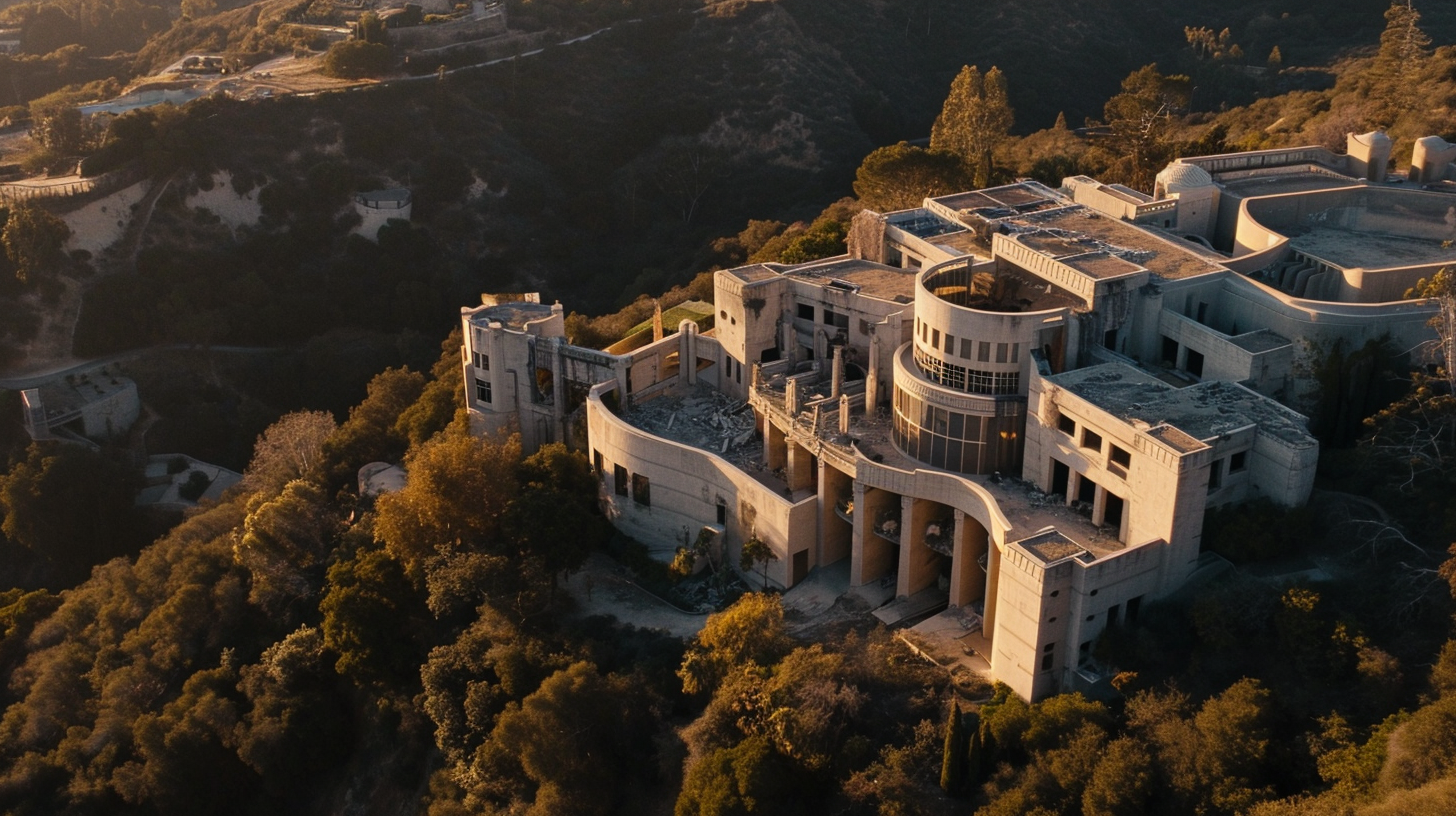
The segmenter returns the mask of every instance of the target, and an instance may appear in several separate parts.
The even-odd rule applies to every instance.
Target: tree
[[[515,766],[536,791],[527,816],[596,816],[610,812],[650,766],[654,721],[641,683],[616,675],[602,676],[593,665],[582,660],[549,677],[518,705],[511,705],[497,720],[483,760],[497,773]]]
[[[1392,0],[1391,6],[1385,11],[1386,27],[1382,32],[1374,71],[1394,81],[1406,79],[1419,73],[1429,57],[1431,40],[1419,26],[1421,16],[1410,0]]]
[[[387,45],[359,40],[350,40],[333,44],[325,55],[324,62],[324,72],[331,76],[348,79],[380,76],[389,70],[392,62],[392,53]]]
[[[781,761],[767,741],[758,737],[749,737],[734,747],[716,749],[711,754],[692,764],[686,775],[675,809],[675,816],[745,816],[758,813],[780,813],[789,790],[787,775]]]
[[[425,560],[437,554],[476,550],[496,542],[508,509],[518,495],[517,466],[521,459],[519,437],[502,438],[474,437],[465,429],[453,426],[412,453],[404,462],[410,478],[402,490],[378,498],[375,532],[382,544],[413,572],[421,568]]]
[[[1104,119],[1112,131],[1111,143],[1119,162],[1113,166],[1113,174],[1131,186],[1140,189],[1151,190],[1155,174],[1169,158],[1168,135],[1175,117],[1187,108],[1191,95],[1191,83],[1187,75],[1165,76],[1158,71],[1156,64],[1149,64],[1135,71],[1123,80],[1120,93],[1110,98],[1104,107]]]
[[[983,76],[975,66],[964,66],[951,85],[950,91],[932,128],[930,149],[937,152],[944,151],[958,156],[966,166],[973,170],[975,186],[984,187],[990,184],[993,151],[1007,136],[1015,117],[1009,102],[1004,74],[994,66]]]
[[[363,682],[370,682],[403,676],[418,665],[417,653],[410,630],[412,613],[423,608],[423,602],[413,584],[407,579],[403,567],[384,551],[366,548],[338,561],[328,571],[324,597],[320,605],[325,646],[337,655],[336,672]]]
[[[97,564],[124,553],[139,543],[139,521],[134,508],[132,479],[128,471],[119,464],[82,446],[65,444],[46,447],[33,443],[24,459],[13,466],[8,474],[0,475],[0,529],[9,540],[36,553],[53,569],[53,581],[68,585],[80,580]]]
[[[778,557],[771,546],[755,535],[748,538],[743,544],[740,559],[740,568],[746,571],[751,571],[756,564],[761,570],[764,591],[767,592],[767,564],[771,561],[777,561]]]
[[[770,666],[786,651],[788,643],[783,621],[783,606],[777,595],[751,593],[745,595],[723,612],[710,615],[704,627],[690,645],[678,674],[683,681],[685,692],[691,694],[714,690],[731,669],[744,665]]]
[[[12,208],[0,234],[0,242],[4,247],[7,256],[15,266],[17,279],[24,281],[43,275],[52,276],[59,271],[63,258],[62,246],[72,233],[69,227],[60,219],[32,204],[22,203]]]
[[[869,154],[858,168],[853,188],[863,207],[879,212],[891,212],[920,206],[922,199],[967,189],[974,181],[974,174],[969,172],[959,157],[949,152],[936,152],[901,143],[879,148]]]
[[[75,106],[61,100],[48,97],[31,103],[31,138],[53,158],[72,157],[78,155],[89,149],[93,134],[85,118]]]
[[[954,701],[946,721],[940,786],[949,795],[959,795],[965,787],[966,779],[968,741],[963,731],[962,716],[958,701]]]
[[[1154,772],[1153,760],[1146,746],[1139,740],[1129,737],[1123,737],[1108,743],[1082,795],[1083,816],[1136,816],[1148,812],[1147,804],[1153,792]]]
[[[350,410],[349,417],[325,442],[323,450],[325,472],[331,485],[351,484],[359,467],[374,461],[397,461],[404,456],[409,441],[399,427],[399,419],[409,407],[419,399],[425,387],[424,375],[405,368],[389,368],[375,376],[368,384],[366,398]]]
[[[286,414],[266,429],[257,439],[252,460],[244,472],[244,487],[251,492],[274,495],[290,482],[297,479],[318,479],[322,476],[321,469],[324,444],[337,428],[335,421],[328,413],[321,411],[302,411]]]
[[[277,497],[259,505],[245,520],[235,551],[238,561],[249,569],[253,577],[250,599],[275,618],[281,618],[291,603],[312,593],[315,586],[303,571],[321,562],[332,544],[332,528],[337,524],[326,496],[319,486],[311,482],[296,480],[289,483]]]

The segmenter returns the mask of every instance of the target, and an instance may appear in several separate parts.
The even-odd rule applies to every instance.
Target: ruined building
[[[788,589],[817,568],[847,569],[849,585],[891,621],[948,603],[982,625],[973,641],[994,675],[1028,700],[1106,682],[1090,646],[1109,623],[1135,619],[1147,601],[1179,589],[1199,568],[1202,518],[1209,507],[1261,497],[1292,507],[1310,494],[1319,446],[1298,409],[1316,388],[1308,372],[1325,351],[1387,337],[1403,352],[1430,340],[1431,304],[1402,299],[1415,282],[1456,257],[1456,198],[1444,191],[1449,168],[1417,167],[1418,179],[1388,180],[1389,140],[1379,133],[1351,137],[1347,156],[1306,147],[1179,160],[1160,173],[1154,195],[1075,176],[1056,191],[1033,181],[930,199],[914,210],[856,217],[847,256],[798,265],[758,264],[715,273],[714,314],[624,355],[575,348],[564,337],[561,307],[508,299],[464,310],[464,374],[476,429],[519,428],[526,449],[563,438],[589,451],[613,523],[664,559],[707,531],[733,565],[744,541],[755,536],[773,548],[768,581]],[[1439,164],[1434,144],[1422,161]]]

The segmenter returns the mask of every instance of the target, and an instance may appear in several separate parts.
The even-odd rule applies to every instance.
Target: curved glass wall
[[[1019,470],[1022,447],[1020,431],[1023,425],[1024,404],[1018,400],[997,400],[995,417],[970,414],[931,404],[901,388],[896,388],[894,398],[892,437],[894,444],[907,455],[935,467],[969,474],[1014,473]]]

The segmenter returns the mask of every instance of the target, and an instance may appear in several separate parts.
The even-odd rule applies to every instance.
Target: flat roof
[[[1050,529],[1013,543],[1026,550],[1045,564],[1050,564],[1071,557],[1084,556],[1084,560],[1092,560],[1087,549],[1073,541],[1056,529]]]
[[[780,276],[780,271],[765,264],[759,263],[738,267],[723,271],[738,278],[746,283],[752,283]]]
[[[1456,262],[1456,250],[1443,245],[1443,240],[1403,236],[1386,233],[1334,227],[1314,226],[1297,231],[1283,230],[1290,238],[1290,246],[1297,251],[1342,268],[1359,269],[1375,269]]]
[[[787,268],[783,274],[794,279],[830,288],[837,288],[836,283],[843,283],[855,288],[859,295],[901,303],[913,302],[915,277],[919,271],[889,266],[869,261],[849,258],[841,258],[826,262],[822,261]]]
[[[1357,180],[1324,173],[1307,171],[1303,172],[1244,177],[1217,181],[1221,189],[1240,198],[1308,192],[1319,190],[1356,186],[1361,183]]]
[[[1232,336],[1228,339],[1235,345],[1242,349],[1255,353],[1267,351],[1291,345],[1291,340],[1266,328],[1239,335]]]
[[[523,330],[528,323],[550,316],[554,307],[550,305],[521,301],[501,304],[482,308],[472,313],[470,319],[472,325],[486,327],[493,322],[500,322],[506,329]]]
[[[935,203],[963,216],[972,215],[988,220],[996,220],[1068,205],[1068,200],[1055,191],[1037,182],[1027,181],[1014,184],[980,190],[962,192],[930,199]]]
[[[1051,376],[1047,380],[1126,422],[1149,432],[1161,425],[1168,425],[1192,439],[1206,442],[1227,433],[1254,425],[1261,433],[1301,447],[1318,444],[1307,428],[1307,419],[1270,399],[1234,383],[1213,380],[1178,389],[1149,374],[1122,363],[1106,363]],[[1165,431],[1154,435],[1185,451],[1190,449],[1189,443]]]
[[[1224,270],[1217,256],[1196,244],[1166,239],[1120,220],[1105,216],[1082,206],[1058,208],[1014,220],[1027,229],[1043,229],[1045,237],[1029,239],[1026,234],[1017,235],[1018,240],[1031,247],[1045,246],[1052,257],[1074,256],[1079,249],[1081,253],[1101,252],[1145,269],[1165,279],[1182,279]],[[1089,258],[1084,267],[1069,261],[1063,261],[1093,277],[1106,276],[1112,267],[1101,265],[1097,259]]]

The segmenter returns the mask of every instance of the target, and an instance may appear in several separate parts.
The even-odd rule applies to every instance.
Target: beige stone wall
[[[809,549],[812,563],[817,537],[818,497],[793,502],[717,455],[657,437],[632,426],[609,411],[602,402],[602,395],[614,389],[612,383],[594,387],[586,405],[592,461],[601,455],[604,505],[614,526],[646,545],[656,559],[670,560],[686,536],[689,543],[703,526],[716,523],[719,504],[726,508],[724,558],[736,570],[743,541],[755,534],[772,548],[779,559],[768,564],[768,581],[780,587],[789,587],[793,553]],[[649,480],[650,506],[637,502],[632,495],[617,495],[614,480],[615,466],[624,467],[628,475],[643,475]]]

